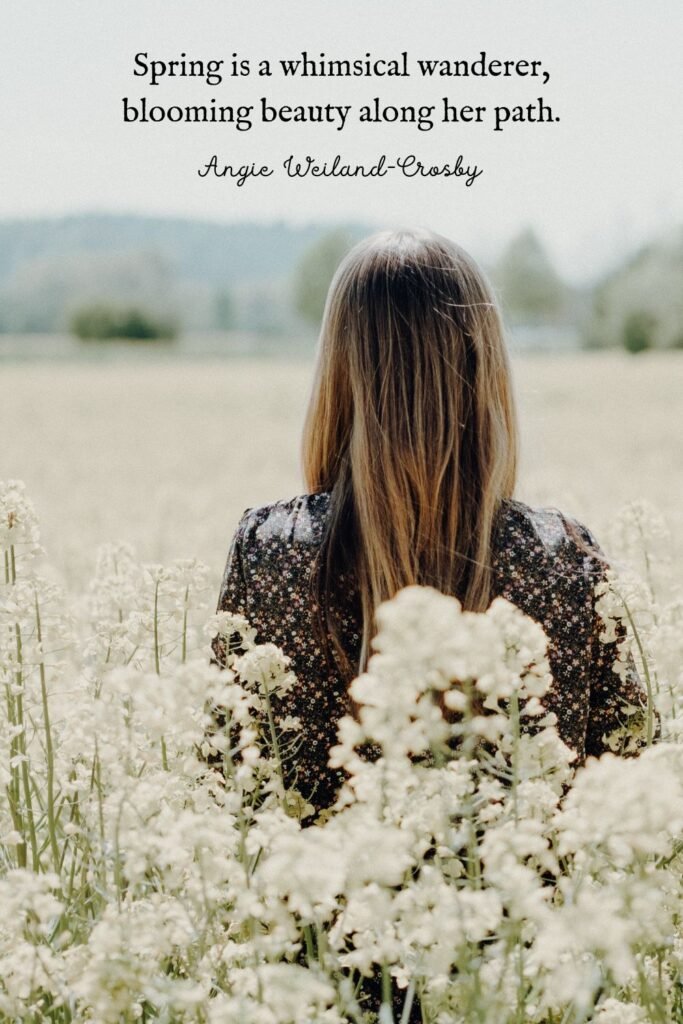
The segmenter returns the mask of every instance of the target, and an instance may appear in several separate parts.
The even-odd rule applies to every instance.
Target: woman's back
[[[618,675],[611,670],[617,654],[615,644],[603,644],[599,638],[602,627],[594,609],[594,585],[604,572],[604,564],[587,529],[554,509],[533,509],[517,500],[503,499],[497,508],[491,540],[491,598],[503,596],[542,625],[548,637],[553,684],[544,702],[547,709],[557,714],[559,735],[577,754],[579,760],[605,751],[607,735],[625,722],[625,705],[646,707],[646,697],[636,673],[631,669]],[[261,642],[274,642],[290,657],[298,683],[278,704],[278,716],[295,715],[301,719],[303,740],[291,781],[318,810],[332,803],[344,776],[327,766],[329,748],[335,744],[338,720],[350,710],[346,680],[320,641],[312,584],[316,562],[332,510],[329,492],[304,495],[245,512],[233,540],[220,593],[219,608],[246,615]],[[357,666],[361,655],[363,624],[357,586],[352,578],[340,571],[328,593],[343,649],[350,663]]]
[[[587,530],[554,510],[534,510],[514,500],[519,434],[506,340],[494,291],[473,258],[454,242],[427,230],[383,232],[358,244],[342,261],[330,286],[321,329],[316,370],[303,434],[303,472],[308,494],[248,512],[239,525],[223,583],[219,607],[244,613],[263,642],[275,642],[290,658],[299,683],[283,700],[278,712],[300,716],[303,736],[294,767],[300,792],[318,808],[332,803],[341,778],[326,766],[340,717],[351,709],[347,686],[368,661],[377,607],[407,586],[423,584],[457,597],[466,611],[483,612],[495,597],[506,597],[545,628],[554,682],[545,706],[557,714],[560,736],[582,757],[605,750],[605,735],[620,726],[624,702],[644,705],[644,695],[630,664],[619,664],[620,676],[611,671],[617,649],[600,643],[601,626],[594,611],[593,586],[606,567]]]

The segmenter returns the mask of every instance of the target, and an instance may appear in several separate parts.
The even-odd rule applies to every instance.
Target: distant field
[[[4,364],[0,423],[4,440],[1,476],[24,478],[42,516],[44,545],[66,581],[74,582],[90,569],[97,543],[115,539],[132,540],[141,556],[154,561],[198,555],[219,575],[234,525],[243,509],[302,490],[298,467],[299,437],[311,375],[310,364],[255,361]],[[675,354],[628,357],[616,354],[517,357],[515,371],[523,432],[523,465],[518,497],[533,503],[557,505],[587,522],[604,539],[615,510],[630,500],[646,497],[665,513],[675,535],[672,556],[683,561],[683,359]]]

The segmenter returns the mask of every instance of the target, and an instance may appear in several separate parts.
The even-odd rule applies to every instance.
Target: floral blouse
[[[595,539],[585,527],[554,509],[535,509],[515,500],[501,502],[493,535],[492,596],[504,596],[543,627],[549,640],[549,660],[554,682],[543,701],[548,711],[556,712],[558,733],[581,762],[587,755],[601,755],[607,748],[607,736],[624,724],[627,710],[647,707],[647,698],[633,663],[618,675],[612,669],[617,654],[616,643],[603,643],[599,638],[603,626],[594,608],[594,586],[606,568]],[[298,716],[304,737],[297,756],[295,784],[305,799],[318,809],[331,805],[344,778],[343,773],[327,766],[329,748],[336,743],[336,724],[351,708],[343,681],[329,665],[317,639],[310,593],[311,570],[328,515],[329,493],[304,495],[246,511],[239,523],[230,548],[217,608],[244,615],[255,629],[258,642],[275,642],[290,659],[298,684],[281,699],[277,714]],[[358,662],[361,640],[361,620],[353,582],[341,577],[334,600],[344,646],[352,664]]]

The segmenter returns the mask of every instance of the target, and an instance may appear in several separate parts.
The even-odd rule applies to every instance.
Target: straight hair
[[[516,479],[518,431],[509,363],[498,306],[487,279],[474,260],[454,242],[432,232],[414,230],[378,233],[353,248],[340,264],[330,286],[322,322],[316,372],[303,433],[303,470],[309,492],[330,492],[330,509],[310,585],[323,647],[348,681],[367,664],[376,606],[410,584],[428,585],[458,598],[467,610],[485,610],[490,602],[492,534],[500,501],[513,495]],[[342,643],[340,625],[333,612],[333,592],[341,572],[357,584],[362,616],[362,640],[359,665],[352,665]]]

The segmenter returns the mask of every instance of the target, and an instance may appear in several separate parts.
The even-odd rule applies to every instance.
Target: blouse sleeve
[[[648,721],[652,714],[651,740],[657,737],[659,730],[659,721],[654,710],[649,708],[648,695],[636,668],[632,654],[628,653],[624,661],[619,659],[619,639],[606,643],[598,639],[603,624],[598,620],[595,627],[593,670],[590,691],[590,703],[585,747],[587,755],[599,756],[608,751],[626,756],[636,754],[648,743]],[[625,630],[622,626],[616,630],[623,642]]]
[[[655,710],[651,708],[647,690],[641,679],[630,651],[623,652],[622,647],[627,641],[627,631],[623,622],[616,623],[616,639],[608,641],[600,639],[606,627],[596,608],[595,585],[605,578],[608,564],[603,552],[593,535],[584,527],[582,531],[593,553],[591,575],[593,617],[591,643],[591,669],[589,710],[585,746],[586,756],[599,756],[608,751],[625,756],[633,756],[659,735],[660,722]],[[648,729],[652,732],[648,739]]]
[[[247,509],[241,518],[231,542],[221,583],[217,605],[217,612],[226,611],[248,618],[248,609],[247,588],[243,562],[243,552],[244,532],[247,514],[251,510]],[[226,643],[229,642],[224,636],[217,635],[212,642],[215,663],[224,666],[226,659]]]
[[[226,611],[247,618],[247,589],[243,566],[243,540],[246,511],[240,521],[231,542],[221,584],[217,605],[217,612]],[[215,746],[214,738],[217,734],[224,733],[228,727],[224,711],[213,704],[208,707],[209,719],[205,734],[205,748],[199,751],[199,755],[209,766],[222,772],[224,763],[224,754]],[[226,668],[229,653],[235,653],[241,639],[238,633],[229,635],[225,632],[217,632],[211,641],[212,654],[211,663],[221,668]],[[238,757],[237,753],[233,751],[233,758]]]
[[[217,611],[227,611],[246,616],[247,612],[247,599],[246,582],[243,564],[243,546],[245,522],[247,514],[250,510],[246,510],[241,518],[231,542],[224,571],[218,600]]]

